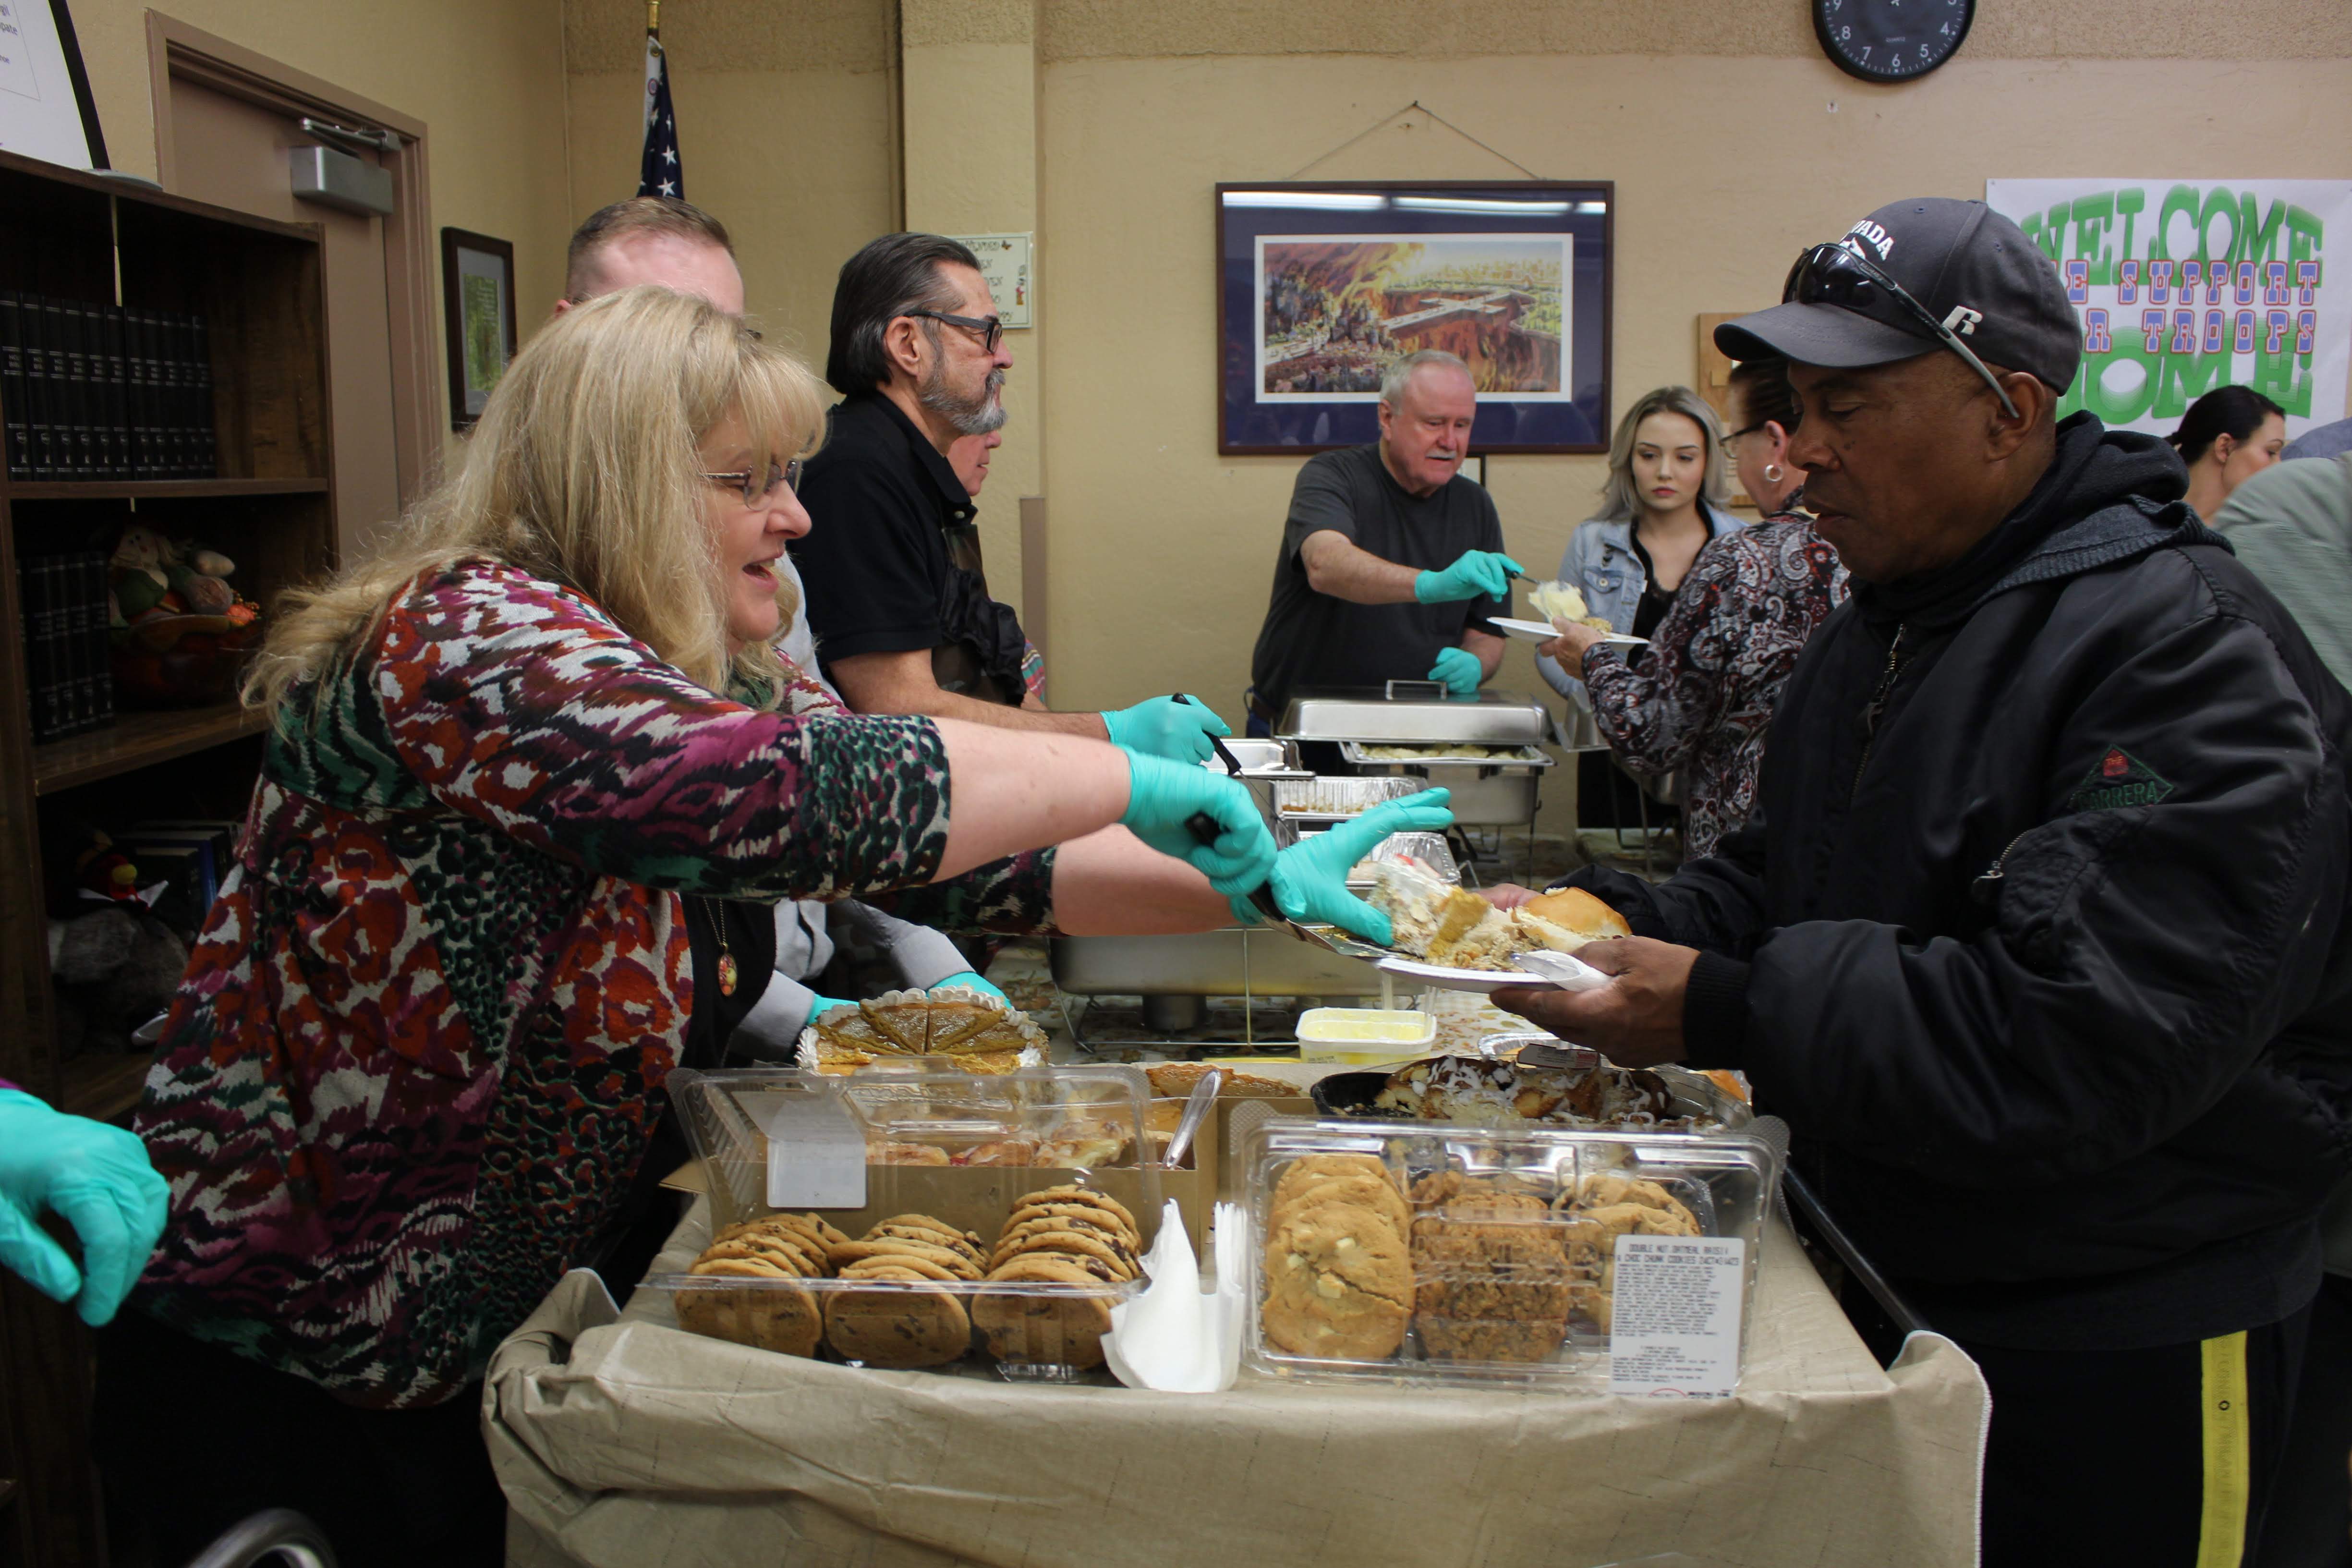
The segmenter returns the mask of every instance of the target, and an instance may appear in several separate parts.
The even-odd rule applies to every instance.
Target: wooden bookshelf
[[[250,793],[263,719],[233,704],[142,710],[117,698],[118,719],[106,728],[33,744],[16,563],[26,555],[108,547],[125,522],[139,521],[174,539],[194,538],[230,556],[238,594],[268,608],[280,590],[332,568],[335,533],[321,234],[317,225],[278,223],[0,153],[0,287],[87,303],[202,314],[208,324],[217,478],[152,480],[8,480],[0,465],[0,1077],[78,1114],[120,1121],[134,1109],[149,1063],[145,1051],[67,1053],[48,969],[42,850],[44,825],[126,826],[144,816],[237,816]],[[0,1513],[0,1564],[100,1565],[105,1558],[87,1444],[90,1340],[73,1315],[12,1280],[0,1278],[0,1479],[22,1482]]]
[[[224,500],[258,496],[326,494],[330,482],[323,478],[225,479],[130,481],[10,481],[9,494],[16,500]]]
[[[126,711],[108,727],[44,743],[33,749],[33,780],[36,795],[46,795],[174,759],[263,729],[266,717],[232,702],[213,707]]]

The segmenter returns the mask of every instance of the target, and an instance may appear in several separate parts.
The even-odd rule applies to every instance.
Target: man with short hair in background
[[[944,236],[904,232],[877,237],[842,267],[834,302],[826,378],[845,398],[834,410],[828,440],[809,464],[800,493],[814,526],[788,548],[811,595],[810,617],[824,674],[854,711],[954,718],[1005,728],[1081,734],[1187,763],[1210,759],[1213,738],[1232,732],[1209,708],[1161,696],[1114,712],[1057,712],[1024,704],[1026,640],[1013,611],[988,595],[971,495],[948,454],[960,437],[987,436],[1004,423],[1000,387],[1013,359],[987,283],[969,248]]]
[[[1297,475],[1275,570],[1270,601],[1253,658],[1252,732],[1265,733],[1294,693],[1307,688],[1380,687],[1395,679],[1439,681],[1456,696],[1472,696],[1499,665],[1505,643],[1488,617],[1507,613],[1510,578],[1522,568],[1505,553],[1497,510],[1485,488],[1461,476],[1475,414],[1475,386],[1464,361],[1442,351],[1422,351],[1399,358],[1384,375],[1378,411],[1380,438],[1372,445],[1321,453],[1307,461]]]

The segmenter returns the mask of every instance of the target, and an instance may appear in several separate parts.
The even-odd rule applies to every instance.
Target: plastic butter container
[[[1320,1007],[1301,1014],[1297,1029],[1301,1062],[1378,1067],[1416,1059],[1428,1053],[1435,1037],[1435,1018],[1427,1013],[1406,1010]]]
[[[946,1367],[982,1358],[1007,1378],[1047,1381],[1097,1374],[1110,1305],[1135,1292],[1161,1215],[1160,1188],[1145,1127],[1148,1080],[1136,1068],[1030,1068],[978,1077],[938,1058],[874,1065],[845,1076],[770,1068],[670,1074],[667,1087],[706,1176],[715,1238],[688,1273],[656,1275],[643,1283],[670,1296],[681,1329],[759,1348],[877,1368]]]
[[[1747,1337],[1766,1214],[1779,1173],[1778,1153],[1761,1139],[1351,1122],[1276,1117],[1246,1122],[1237,1116],[1234,1150],[1249,1226],[1249,1315],[1244,1352],[1254,1372],[1282,1378],[1543,1387],[1570,1393],[1726,1398],[1736,1391]]]

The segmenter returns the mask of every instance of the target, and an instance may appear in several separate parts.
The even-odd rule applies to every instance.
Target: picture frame
[[[518,350],[512,243],[462,229],[445,227],[441,230],[443,285],[451,423],[453,430],[467,431],[478,419],[491,391]]]
[[[0,0],[0,150],[71,168],[109,172],[110,162],[68,0]]]
[[[1480,454],[1591,454],[1606,452],[1612,432],[1611,367],[1614,197],[1613,181],[1255,182],[1215,185],[1221,456],[1304,455],[1376,440],[1379,375],[1389,362],[1418,348],[1441,348],[1462,354],[1481,386],[1471,445]]]

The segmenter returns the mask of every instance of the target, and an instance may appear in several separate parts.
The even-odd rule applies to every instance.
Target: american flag
[[[646,39],[645,89],[645,135],[638,195],[683,199],[683,182],[665,52],[654,27],[649,25]]]

